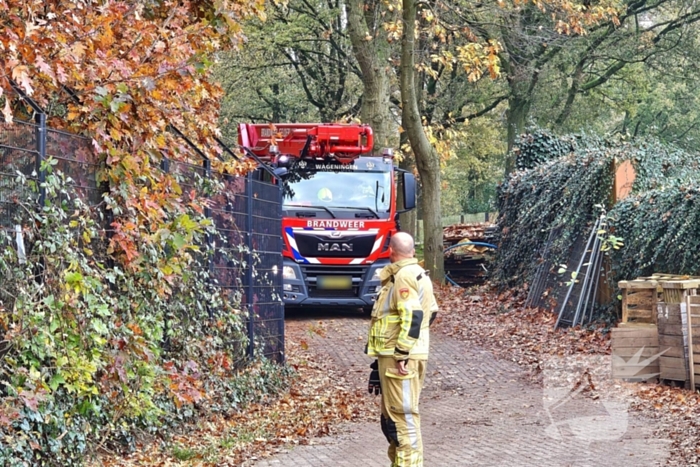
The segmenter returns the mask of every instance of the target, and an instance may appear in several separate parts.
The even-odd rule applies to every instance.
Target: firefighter
[[[328,188],[327,187],[323,187],[318,191],[317,196],[320,201],[327,203],[331,202],[333,199],[333,195],[332,191]]]
[[[392,467],[423,467],[423,450],[420,426],[419,399],[425,376],[429,349],[429,327],[437,315],[438,307],[434,296],[432,283],[426,272],[414,257],[414,241],[408,233],[400,232],[392,237],[390,243],[390,264],[381,270],[380,275],[382,286],[372,311],[372,316],[366,352],[371,357],[377,357],[373,365],[368,388],[370,393],[381,394],[381,428],[389,443],[388,455],[392,462]]]

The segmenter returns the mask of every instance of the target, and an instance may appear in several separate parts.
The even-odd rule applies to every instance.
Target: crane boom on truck
[[[378,271],[389,262],[388,241],[398,229],[398,215],[415,207],[416,183],[413,175],[394,166],[391,150],[385,150],[381,156],[372,156],[373,136],[371,126],[356,124],[240,124],[238,142],[266,163],[284,173],[282,233],[283,239],[283,300],[286,307],[349,307],[371,309],[380,287]],[[397,207],[399,186],[403,192],[403,209]]]

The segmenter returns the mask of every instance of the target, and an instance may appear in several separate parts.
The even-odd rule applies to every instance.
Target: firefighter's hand
[[[372,370],[369,377],[368,388],[368,393],[377,395],[381,394],[381,388],[379,376],[378,365],[378,361],[376,360],[369,366]]]
[[[401,361],[397,361],[397,369],[400,375],[408,375],[408,370],[406,366],[407,362],[407,360],[399,360]]]

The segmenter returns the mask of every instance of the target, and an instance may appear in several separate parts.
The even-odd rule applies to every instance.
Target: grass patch
[[[172,448],[172,453],[173,457],[181,461],[188,461],[196,457],[198,453],[193,449],[185,447],[178,445],[174,445]]]

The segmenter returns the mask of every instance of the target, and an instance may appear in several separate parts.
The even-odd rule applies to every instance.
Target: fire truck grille
[[[353,258],[364,258],[369,256],[377,236],[373,233],[367,233],[355,235],[348,235],[341,238],[333,238],[326,233],[318,234],[311,232],[298,232],[294,235],[300,254],[305,257]]]
[[[332,266],[313,264],[300,265],[308,287],[309,296],[318,298],[325,297],[357,297],[364,277],[368,269],[368,266]],[[326,289],[322,288],[319,278],[324,279],[332,278],[341,279],[350,278],[351,287],[347,288],[340,288]]]

